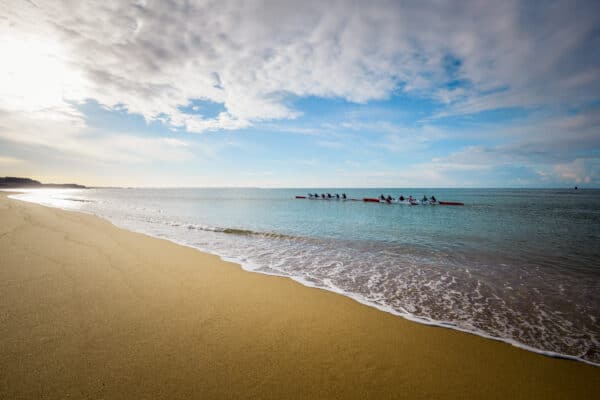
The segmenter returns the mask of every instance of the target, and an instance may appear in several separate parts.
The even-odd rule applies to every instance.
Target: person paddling
[[[342,193],[342,199],[346,200],[347,198],[345,193]]]
[[[403,195],[400,195],[399,200],[400,201],[404,201],[405,199]]]

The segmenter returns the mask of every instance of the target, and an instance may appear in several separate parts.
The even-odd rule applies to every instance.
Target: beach
[[[121,229],[98,217],[8,199],[1,194],[0,207],[0,399],[45,398],[381,398],[593,398],[600,395],[600,368],[583,363],[543,356],[500,342],[452,330],[415,323],[330,292],[306,287],[287,278],[246,272],[238,265],[188,247]]]

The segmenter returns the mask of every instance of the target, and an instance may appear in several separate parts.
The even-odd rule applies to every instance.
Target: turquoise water
[[[288,276],[305,284],[338,292],[389,312],[422,322],[446,326],[500,339],[533,350],[573,357],[600,364],[600,190],[424,189],[311,189],[98,189],[78,191],[31,192],[23,197],[41,203],[90,212],[107,218],[117,225],[199,248],[241,263],[247,269],[258,272]],[[414,206],[347,201],[301,200],[293,197],[308,193],[347,193],[350,198],[377,197],[382,194],[422,197],[434,195],[440,200],[464,202],[464,206]]]

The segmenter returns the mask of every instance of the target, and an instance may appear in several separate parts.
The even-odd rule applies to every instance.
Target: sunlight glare
[[[83,99],[84,83],[80,73],[66,63],[66,55],[59,43],[48,39],[4,36],[0,38],[0,45],[3,60],[0,64],[0,108],[16,111],[37,111],[43,109],[63,106],[66,100],[76,100]]]

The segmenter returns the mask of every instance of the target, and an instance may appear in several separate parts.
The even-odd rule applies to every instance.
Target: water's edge
[[[391,307],[386,307],[372,302],[359,295],[329,287],[318,286],[304,279],[290,275],[271,273],[259,270],[248,262],[224,255],[202,247],[164,236],[157,235],[141,230],[134,230],[128,227],[121,226],[104,216],[83,210],[75,210],[62,207],[48,205],[39,203],[32,200],[26,199],[20,197],[23,193],[16,190],[6,197],[14,200],[32,203],[43,207],[60,209],[64,211],[84,214],[100,218],[108,222],[116,228],[158,239],[164,240],[205,253],[218,256],[221,260],[237,264],[244,270],[249,272],[281,277],[290,279],[306,287],[323,290],[345,296],[359,303],[402,318],[417,323],[434,327],[450,329],[509,344],[515,347],[538,354],[554,358],[580,362],[600,368],[600,363],[596,363],[576,356],[540,349],[524,344],[512,339],[495,336],[479,330],[462,328],[448,321],[443,321],[424,318],[415,316],[407,312],[399,312]]]

